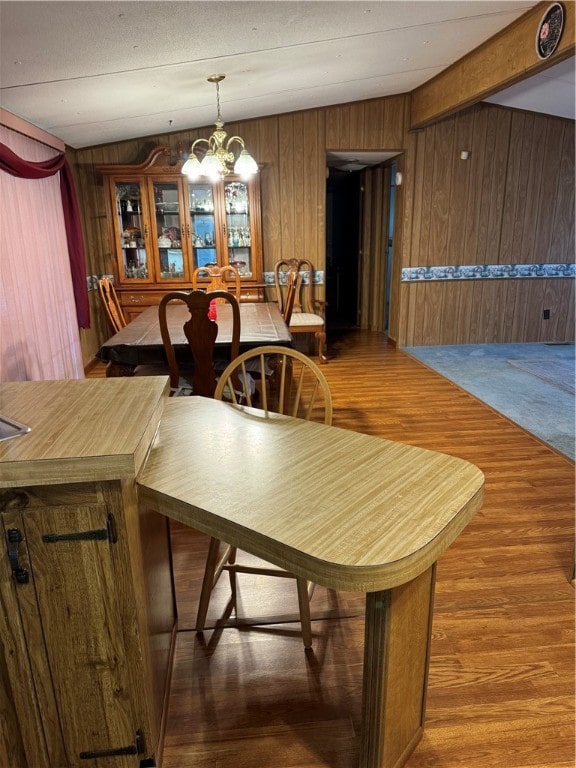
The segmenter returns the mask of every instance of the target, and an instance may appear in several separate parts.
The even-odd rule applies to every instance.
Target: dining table
[[[157,305],[146,309],[101,346],[95,356],[107,363],[106,376],[132,375],[137,366],[167,366],[160,330]],[[239,306],[241,330],[240,337],[240,352],[260,346],[268,345],[291,346],[292,337],[276,302],[241,302]],[[167,319],[170,333],[178,357],[187,355],[188,343],[182,327],[189,317],[188,309],[182,302],[167,305]],[[232,311],[229,304],[223,303],[216,306],[218,332],[215,345],[221,351],[230,346],[232,334]]]
[[[344,429],[194,396],[166,400],[157,434],[145,465],[137,477],[138,501],[141,514],[160,513],[327,588],[365,593],[365,632],[359,768],[398,768],[405,763],[423,734],[437,558],[454,542],[483,504],[484,474],[469,462],[453,456]]]

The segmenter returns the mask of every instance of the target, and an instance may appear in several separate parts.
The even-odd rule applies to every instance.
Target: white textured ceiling
[[[253,2],[217,0],[210,2],[134,0],[127,2],[36,2],[1,0],[0,5],[0,105],[77,148],[212,124],[216,118],[215,87],[206,81],[208,75],[219,72],[227,74],[221,86],[222,118],[227,122],[402,93],[415,89],[536,5],[536,0],[486,1],[380,0],[375,2],[353,1]],[[574,110],[572,61],[572,116]]]

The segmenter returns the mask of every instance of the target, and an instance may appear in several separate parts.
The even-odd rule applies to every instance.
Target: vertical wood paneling
[[[307,251],[307,242],[310,237],[310,231],[304,228],[309,222],[308,218],[309,208],[313,201],[310,194],[312,185],[304,162],[305,154],[306,137],[304,129],[303,113],[298,113],[293,116],[291,141],[292,153],[292,170],[293,188],[292,193],[293,215],[293,227],[292,240],[289,246],[291,257],[299,259],[305,258]]]
[[[522,263],[525,259],[523,247],[523,238],[529,186],[532,182],[530,176],[530,159],[533,131],[533,115],[522,113],[522,130],[512,139],[518,142],[520,147],[518,180],[516,188],[509,187],[507,195],[516,201],[514,212],[512,254],[511,263]]]
[[[367,146],[365,135],[365,124],[366,120],[365,113],[365,106],[364,102],[360,102],[356,105],[350,105],[349,110],[350,120],[349,118],[350,130],[349,140],[350,142],[350,148],[354,149]]]
[[[487,115],[484,110],[475,110],[473,114],[473,138],[471,148],[471,157],[466,162],[469,166],[467,205],[466,215],[464,224],[465,228],[465,247],[463,255],[463,264],[476,264],[480,259],[478,252],[478,244],[483,216],[481,193],[482,189],[482,172],[486,151]]]
[[[556,309],[560,313],[560,317],[564,319],[564,335],[558,335],[554,340],[574,340],[575,312],[575,303],[576,285],[574,280],[564,281],[563,288],[563,298],[561,303]]]
[[[543,169],[542,150],[542,143],[545,139],[545,122],[534,115],[531,121],[533,130],[531,143],[526,148],[526,156],[529,160],[529,168],[526,189],[526,196],[522,232],[522,247],[521,260],[525,263],[531,263],[538,260],[534,248],[537,230],[539,189]]]
[[[516,304],[519,281],[503,281],[505,289],[505,296],[501,306],[500,319],[500,335],[498,341],[502,343],[513,341],[512,328],[513,330],[514,319],[517,309]]]
[[[446,339],[445,344],[455,344],[459,336],[459,331],[457,319],[459,317],[460,309],[461,283],[456,281],[449,292],[442,292],[441,305],[441,326],[443,334]]]
[[[386,121],[384,114],[384,100],[373,100],[366,102],[364,110],[364,142],[363,147],[372,149],[393,148],[396,146],[401,147],[402,143],[397,145],[387,144],[384,140]]]
[[[424,151],[419,154],[419,162],[423,163],[421,207],[422,212],[419,226],[420,230],[417,256],[415,261],[417,265],[423,266],[432,263],[430,248],[431,227],[433,207],[434,177],[433,170],[435,166],[434,155],[435,127],[430,132],[426,132],[425,136]]]
[[[560,263],[565,260],[567,254],[575,254],[575,219],[574,215],[575,203],[575,156],[574,125],[564,122],[561,158],[560,167],[558,173],[558,183],[556,204],[554,211],[549,256],[550,263]]]
[[[410,100],[403,95],[394,96],[381,100],[383,112],[383,118],[381,122],[382,134],[381,132],[379,147],[382,148],[398,149],[406,145],[406,141],[405,132],[409,123],[409,115],[405,109]]]
[[[510,135],[510,141],[506,174],[506,189],[507,193],[502,207],[502,213],[500,247],[500,263],[516,263],[520,262],[519,253],[520,245],[518,241],[516,228],[518,220],[518,210],[521,206],[520,194],[510,194],[511,190],[520,190],[520,176],[522,164],[522,139],[525,122],[525,112],[513,112],[511,116]]]
[[[528,307],[527,305],[529,285],[527,281],[517,281],[516,302],[515,312],[513,320],[513,340],[520,338],[525,341],[525,325]]]
[[[482,309],[483,287],[481,280],[471,281],[470,307],[469,305],[470,318],[469,331],[470,343],[480,343],[483,336],[485,325]]]
[[[455,340],[451,343],[458,343],[458,339],[470,339],[470,307],[472,304],[472,298],[474,286],[470,281],[465,281],[459,284],[460,288],[460,300],[458,306],[458,314],[454,324],[456,331]],[[444,322],[449,323],[449,319],[446,315]]]
[[[478,238],[476,246],[476,254],[473,263],[483,264],[491,261],[488,252],[488,238],[491,219],[493,184],[493,159],[495,150],[497,123],[492,112],[488,111],[486,115],[486,130],[483,150],[483,162],[479,179],[480,185],[480,190],[478,218]]]
[[[452,168],[452,158],[454,143],[455,124],[453,118],[438,124],[434,133],[434,143],[431,149],[431,155],[434,163],[432,171],[433,175],[433,183],[431,191],[431,209],[429,235],[429,263],[440,264],[447,264],[448,229],[451,192]]]
[[[395,220],[394,227],[392,274],[390,290],[390,306],[388,336],[399,346],[405,343],[404,339],[407,327],[408,307],[408,292],[401,282],[402,267],[409,266],[412,255],[412,224],[415,218],[413,202],[416,183],[414,169],[416,165],[414,159],[416,142],[414,133],[408,133],[405,138],[405,152],[398,156],[396,160],[398,170],[406,181],[396,189]],[[403,118],[407,126],[410,107],[410,99],[404,99]]]
[[[434,287],[399,284],[400,267],[444,264],[465,264],[572,261],[574,257],[574,124],[570,121],[481,104],[420,131],[405,133],[411,97],[402,95],[227,125],[228,130],[243,136],[261,164],[264,271],[270,271],[277,258],[303,253],[320,269],[325,269],[325,150],[403,150],[404,185],[401,190],[402,216],[395,230],[395,254],[391,325],[398,344],[413,343],[472,343],[487,335],[496,340],[523,341],[527,332],[539,339],[556,331],[562,338],[573,337],[574,290],[571,281],[544,282],[541,292],[526,285],[536,281],[505,281],[505,287],[451,282]],[[104,218],[105,200],[102,185],[92,169],[96,163],[131,163],[142,159],[153,145],[169,144],[176,155],[198,137],[209,134],[211,126],[76,151],[75,165],[84,220],[88,274],[102,274],[112,271],[111,243]],[[542,302],[550,304],[551,319],[542,327]],[[462,148],[472,152],[468,162],[458,158]],[[528,309],[526,302],[540,306]]]
[[[507,159],[509,146],[510,122],[511,113],[508,109],[491,112],[491,121],[493,125],[494,141],[494,147],[489,174],[491,183],[489,197],[487,238],[486,243],[486,263],[501,263],[499,250],[506,185]]]
[[[423,304],[420,311],[423,313],[424,338],[423,345],[436,344],[434,340],[442,331],[442,284],[431,282],[424,283],[423,300]]]
[[[470,160],[462,160],[459,153],[463,150],[469,151],[472,146],[473,115],[469,112],[455,122],[455,146],[450,146],[447,161],[450,165],[451,181],[450,200],[448,210],[446,257],[445,263],[450,265],[463,264],[462,259],[466,249],[466,222],[468,198],[469,180],[471,168]]]
[[[404,263],[423,267],[444,264],[470,264],[571,262],[574,258],[574,124],[570,121],[483,104],[424,129],[412,154],[414,187],[411,218],[405,225],[412,238]],[[442,289],[442,326],[435,340],[431,341],[432,294],[428,288],[402,291],[402,331],[399,335],[401,344],[410,337],[414,344],[545,340],[574,338],[574,330],[561,329],[562,322],[542,321],[542,309],[550,308],[552,318],[555,306],[573,292],[556,283],[534,279],[521,281],[478,281],[472,284],[447,282]],[[573,316],[573,299],[569,298],[561,316]],[[459,161],[461,149],[472,151],[469,161]]]
[[[406,256],[404,259],[406,266],[417,266],[423,263],[420,259],[420,245],[422,237],[422,225],[424,213],[424,181],[425,165],[422,159],[426,152],[426,133],[419,132],[412,138],[413,148],[413,162],[410,161],[410,154],[407,154],[408,174],[413,176],[413,182],[410,186],[408,194],[412,196],[412,205],[407,205],[405,209],[405,229],[409,231],[408,245],[409,257],[406,263]]]
[[[542,318],[542,313],[544,297],[546,289],[545,281],[536,279],[532,280],[526,280],[527,288],[526,311],[526,315],[523,327],[526,340],[534,342],[541,340]]]
[[[304,142],[303,149],[303,175],[304,203],[303,226],[305,257],[309,259],[316,268],[323,268],[325,261],[325,239],[326,151],[324,141],[324,130],[323,113],[319,111],[302,113]],[[321,291],[317,289],[316,298],[324,297],[323,285]]]
[[[385,332],[385,304],[387,271],[388,221],[387,211],[389,207],[391,172],[389,167],[366,168],[362,173],[361,184],[364,191],[362,197],[362,219],[361,223],[362,239],[362,258],[359,305],[361,316],[361,326],[373,330]]]
[[[109,273],[114,260],[112,253],[112,237],[105,195],[102,181],[94,167],[103,155],[102,148],[97,148],[77,151],[75,161],[76,192],[80,209],[83,213],[82,222],[85,246],[86,273],[88,276]],[[103,339],[109,336],[110,330],[107,320],[102,310],[98,293],[95,289],[89,293],[90,319],[90,329],[81,329],[80,336],[83,361],[89,361]]]
[[[337,108],[340,114],[340,131],[338,139],[339,141],[338,147],[341,149],[349,149],[353,146],[351,142],[350,129],[350,123],[351,111],[350,106],[344,105]]]
[[[325,126],[326,146],[328,150],[334,150],[340,148],[340,114],[337,107],[331,107],[324,110],[325,120]]]
[[[302,242],[302,247],[304,258],[308,258],[314,266],[324,263],[324,256],[320,261],[317,246],[319,193],[317,172],[320,156],[326,154],[319,149],[317,113],[313,115],[305,111],[301,116],[302,143],[301,154],[301,167],[299,171],[299,177],[302,188],[302,214],[300,234],[299,238]]]
[[[278,258],[292,258],[296,224],[295,217],[295,201],[296,195],[301,194],[301,190],[295,187],[294,178],[293,115],[279,117],[279,146],[278,160],[280,180],[281,240],[282,251]]]
[[[369,290],[370,264],[369,255],[372,251],[372,240],[371,213],[369,205],[373,193],[372,186],[373,176],[365,170],[362,173],[361,189],[362,187],[361,200],[360,245],[360,261],[359,266],[360,270],[359,291],[359,317],[360,327],[365,329],[369,327],[369,308],[370,294]]]
[[[565,321],[561,313],[558,308],[564,305],[563,298],[564,289],[568,286],[569,281],[563,280],[549,280],[544,287],[542,298],[542,303],[541,310],[550,309],[550,319],[541,323],[539,330],[539,341],[546,341],[550,338],[563,338],[565,330],[564,327]]]
[[[407,326],[405,346],[437,344],[462,344],[519,342],[574,341],[574,281],[558,279],[525,279],[521,280],[479,280],[448,283],[426,282],[403,284],[403,288],[409,295],[403,300],[419,310],[410,313]],[[550,309],[550,321],[542,320],[542,309]],[[453,293],[457,290],[458,301]]]
[[[500,341],[503,335],[502,326],[504,312],[502,311],[506,304],[508,282],[505,280],[488,280],[483,282],[483,293],[482,304],[483,308],[488,307],[498,307],[501,311],[484,312],[485,320],[485,336],[488,343],[496,343]]]
[[[389,171],[387,175],[381,167],[372,171],[374,179],[374,193],[371,198],[373,230],[373,242],[371,278],[369,284],[371,289],[370,306],[370,328],[383,332],[384,318],[386,276],[385,272],[387,239],[387,218],[385,213],[388,209],[389,191]],[[384,182],[388,178],[388,185]]]
[[[327,147],[331,149],[340,150],[348,150],[352,148],[356,149],[362,147],[354,147],[351,143],[351,130],[350,125],[352,113],[355,109],[354,105],[336,105],[328,110],[331,114],[329,132],[330,144],[327,140]]]
[[[255,155],[262,167],[261,172],[261,194],[266,203],[261,206],[263,247],[263,263],[264,271],[271,271],[275,262],[281,258],[282,248],[281,228],[282,208],[280,196],[281,189],[280,178],[280,169],[277,160],[279,153],[278,118],[270,118],[259,122],[259,154]]]
[[[536,216],[537,220],[536,234],[534,244],[534,260],[539,263],[548,261],[552,236],[555,209],[557,204],[558,197],[563,135],[563,125],[561,121],[547,120],[545,124],[546,133],[545,140],[541,149],[543,171],[539,186]]]

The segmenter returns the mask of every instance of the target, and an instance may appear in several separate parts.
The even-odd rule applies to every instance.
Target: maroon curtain
[[[60,186],[66,234],[78,324],[82,328],[90,328],[90,316],[86,276],[86,268],[80,217],[75,191],[73,175],[63,153],[49,160],[38,162],[30,162],[21,158],[5,145],[0,142],[0,169],[18,178],[39,179],[51,176],[60,171]]]

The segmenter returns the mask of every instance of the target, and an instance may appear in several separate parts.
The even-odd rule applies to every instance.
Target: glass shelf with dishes
[[[144,230],[142,218],[142,197],[140,184],[136,182],[120,182],[115,184],[116,229],[122,270],[121,279],[148,279],[150,270],[144,235]]]
[[[251,254],[252,236],[250,222],[250,205],[249,190],[246,183],[235,181],[224,182],[227,242],[229,263],[236,268],[242,277],[252,277],[252,261]]]
[[[171,281],[185,278],[187,274],[182,239],[182,233],[180,213],[180,184],[176,181],[153,181],[153,188],[156,231],[159,259],[159,271],[158,278],[163,281]]]

